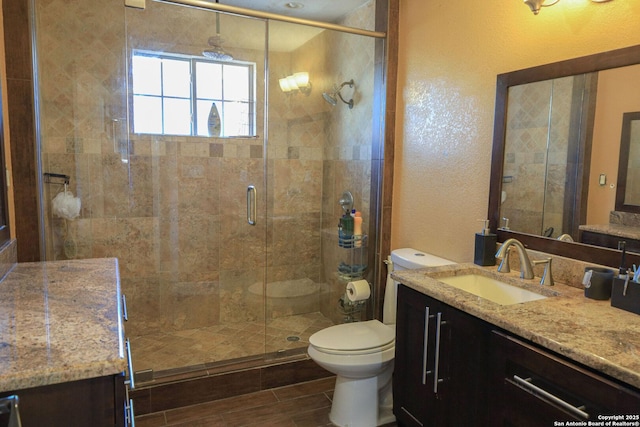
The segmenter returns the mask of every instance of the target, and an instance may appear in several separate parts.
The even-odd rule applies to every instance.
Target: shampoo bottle
[[[481,232],[475,234],[475,240],[474,263],[481,266],[493,266],[496,262],[495,258],[497,237],[496,234],[491,234],[488,225],[489,221],[484,219],[484,226]]]
[[[356,211],[354,215],[354,243],[355,247],[361,247],[362,245],[362,227],[363,219],[360,212]]]

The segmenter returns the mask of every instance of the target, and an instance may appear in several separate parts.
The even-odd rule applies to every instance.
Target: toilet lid
[[[327,328],[313,334],[309,339],[310,344],[318,348],[346,351],[354,351],[380,347],[391,343],[395,338],[395,329],[376,320],[371,321],[341,324]]]

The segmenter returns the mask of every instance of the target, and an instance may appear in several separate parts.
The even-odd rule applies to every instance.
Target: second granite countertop
[[[18,263],[0,284],[2,295],[0,299],[0,392],[16,390],[115,374],[124,371],[126,367],[124,356],[118,265],[116,259],[89,259],[83,260],[30,263]]]
[[[552,288],[558,295],[535,301],[510,305],[500,305],[445,284],[429,276],[468,267],[478,267],[472,264],[459,264],[446,266],[394,272],[392,278],[411,288],[461,310],[548,349],[640,389],[640,316],[612,307],[609,301],[599,301],[585,298],[583,289],[557,284]]]

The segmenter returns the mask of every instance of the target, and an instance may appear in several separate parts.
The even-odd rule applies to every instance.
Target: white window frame
[[[210,137],[207,135],[197,135],[198,125],[197,104],[198,100],[209,100],[216,102],[222,123],[222,132],[220,137],[234,137],[239,138],[256,136],[256,102],[255,98],[256,88],[256,63],[241,61],[219,61],[199,56],[194,56],[134,49],[132,53],[132,62],[134,56],[145,56],[167,60],[188,62],[190,69],[190,107],[190,134],[177,134],[165,133],[164,108],[162,101],[161,124],[162,132],[158,133],[138,132],[138,134],[181,136]],[[241,101],[224,99],[224,85],[222,85],[222,95],[221,99],[198,98],[196,83],[196,63],[206,63],[221,64],[224,78],[225,65],[244,66],[248,71],[248,101]],[[248,135],[225,135],[224,123],[225,105],[230,102],[240,102],[248,105],[247,125]],[[164,88],[161,82],[161,91],[160,95],[136,93],[133,84],[133,68],[130,77],[130,91],[131,132],[135,134],[135,117],[133,105],[135,97],[149,97],[163,99],[188,99],[186,98],[164,95]]]

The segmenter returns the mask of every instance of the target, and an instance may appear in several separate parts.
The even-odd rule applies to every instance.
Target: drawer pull
[[[513,379],[517,384],[530,391],[534,393],[538,394],[561,407],[576,416],[585,420],[589,419],[589,414],[579,408],[584,408],[584,405],[578,408],[570,404],[554,395],[539,387],[531,383],[532,379],[530,378],[524,379],[514,374]]]
[[[135,390],[135,383],[133,366],[132,359],[131,350],[131,346],[129,338],[127,338],[126,341],[127,360],[129,373],[129,380],[125,381],[125,384],[129,385],[129,389],[133,390],[134,388]]]
[[[425,307],[424,328],[424,340],[423,349],[422,372],[422,385],[426,385],[427,373],[427,362],[428,340],[428,335],[429,317],[430,319],[429,312],[429,307]]]
[[[22,425],[21,419],[19,411],[19,399],[18,395],[12,395],[0,399],[0,414],[9,414],[9,418],[8,422],[7,427],[21,427]]]

